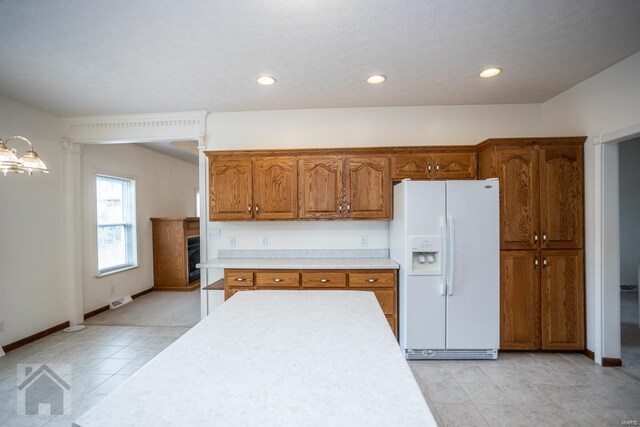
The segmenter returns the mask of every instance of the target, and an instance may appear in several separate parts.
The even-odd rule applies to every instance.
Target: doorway
[[[640,339],[638,287],[640,278],[640,166],[640,137],[618,143],[619,165],[619,207],[620,229],[620,318],[622,370],[635,377],[640,379]]]

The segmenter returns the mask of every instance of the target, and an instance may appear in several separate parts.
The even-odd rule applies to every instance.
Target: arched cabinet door
[[[578,249],[583,247],[583,151],[581,146],[570,146],[560,147],[546,146],[540,148],[540,231],[541,247],[549,249],[561,248],[566,249]]]
[[[298,211],[297,206],[297,166],[295,157],[289,156],[287,157],[258,157],[253,160],[253,210],[255,219],[292,219],[297,218]]]
[[[384,219],[389,219],[391,210],[391,193],[390,162],[388,157],[358,156],[345,156],[345,189],[346,215],[351,218]]]
[[[323,219],[342,218],[344,209],[343,204],[343,156],[326,156],[320,157],[310,156],[298,158],[298,185],[299,209],[299,217],[307,219]]]
[[[539,186],[538,149],[534,146],[525,146],[512,148],[496,148],[498,172],[500,183],[500,201],[501,249],[529,250],[538,249],[540,237],[539,228]]]
[[[252,166],[251,159],[247,158],[215,158],[210,161],[210,221],[223,220],[244,220],[252,218]]]

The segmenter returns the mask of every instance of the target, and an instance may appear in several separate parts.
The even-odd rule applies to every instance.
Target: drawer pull
[[[273,282],[281,282],[285,279],[277,278],[272,279],[275,281]]]
[[[327,283],[331,281],[328,279],[320,279],[321,284],[322,283]]]
[[[368,281],[366,282],[373,283],[378,281],[378,279],[376,278],[370,278],[366,280]]]
[[[242,277],[239,277],[235,278],[235,281],[240,282],[242,282],[246,280],[246,279]]]

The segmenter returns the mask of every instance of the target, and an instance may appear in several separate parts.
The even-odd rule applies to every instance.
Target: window
[[[96,175],[97,225],[98,276],[137,266],[137,247],[135,225],[136,221],[135,208],[135,180],[101,175]]]

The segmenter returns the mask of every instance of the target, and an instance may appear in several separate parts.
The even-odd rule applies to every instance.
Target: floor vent
[[[127,295],[127,296],[114,300],[109,303],[109,307],[110,309],[114,309],[131,302],[132,301],[132,297]]]

